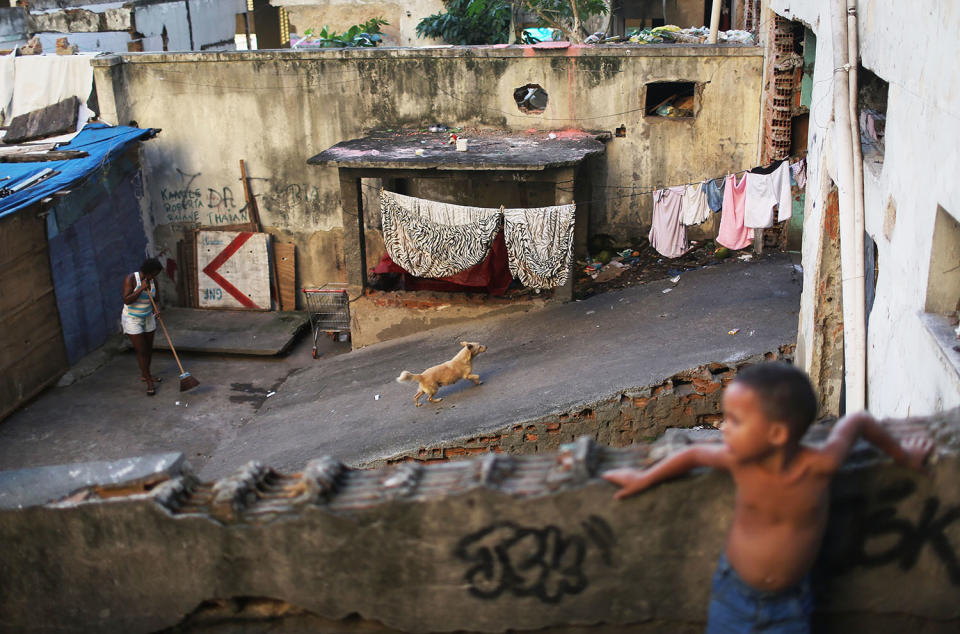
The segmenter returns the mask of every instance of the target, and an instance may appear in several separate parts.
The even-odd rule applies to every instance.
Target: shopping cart
[[[303,288],[305,304],[310,314],[310,318],[313,335],[313,358],[318,358],[318,342],[321,331],[336,339],[339,335],[341,342],[349,339],[350,326],[349,301],[345,284],[329,283],[317,288]]]

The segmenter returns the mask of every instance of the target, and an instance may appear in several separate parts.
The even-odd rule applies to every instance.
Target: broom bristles
[[[199,385],[199,381],[188,372],[183,373],[185,374],[180,375],[180,391],[183,392],[191,389]]]

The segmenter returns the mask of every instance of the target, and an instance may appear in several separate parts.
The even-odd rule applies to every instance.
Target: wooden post
[[[362,198],[362,181],[352,170],[345,168],[340,168],[339,173],[342,213],[342,222],[344,230],[343,249],[348,285],[355,288],[354,293],[362,293],[367,281],[364,228]]]

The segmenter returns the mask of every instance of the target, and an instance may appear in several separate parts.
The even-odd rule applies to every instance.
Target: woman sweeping
[[[159,383],[160,379],[151,375],[150,368],[156,324],[156,315],[150,298],[156,298],[156,285],[154,281],[163,269],[159,261],[153,257],[141,263],[139,271],[129,274],[124,280],[122,289],[124,305],[121,317],[123,331],[130,339],[135,350],[143,382],[145,382],[147,395],[152,396],[156,394],[155,383]]]

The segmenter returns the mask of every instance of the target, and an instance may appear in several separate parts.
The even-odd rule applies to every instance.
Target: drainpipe
[[[865,375],[865,303],[863,245],[863,220],[861,215],[858,226],[857,213],[853,126],[851,119],[851,89],[850,82],[851,68],[855,68],[856,57],[851,65],[849,54],[851,45],[847,31],[846,2],[830,1],[833,42],[834,84],[834,129],[833,134],[839,205],[839,224],[841,244],[841,280],[844,333],[844,369],[846,400],[846,411],[850,413],[864,409],[866,384]]]
[[[864,298],[858,306],[863,313],[862,319],[863,327],[862,340],[858,340],[862,347],[860,361],[863,367],[864,385],[863,408],[868,406],[868,395],[866,375],[867,355],[866,341],[867,337],[866,293],[866,265],[864,235],[865,237],[865,215],[863,158],[859,127],[858,88],[858,74],[859,62],[858,39],[857,0],[847,0],[847,17],[848,61],[850,68],[848,72],[850,124],[852,140],[853,180],[854,185],[855,233],[854,248],[855,266],[859,273],[860,280],[859,286]]]
[[[710,30],[707,43],[712,44],[716,44],[718,39],[719,22],[720,18],[722,0],[712,0],[710,24]]]

